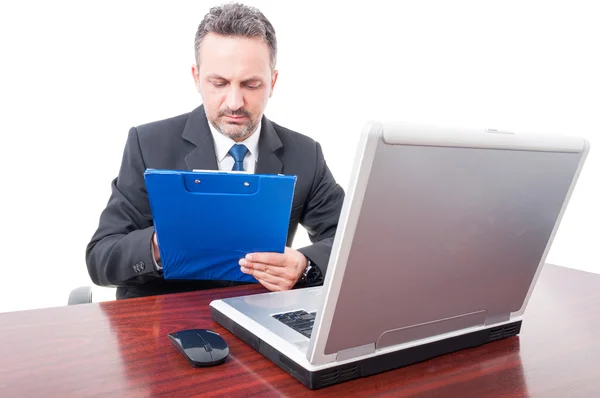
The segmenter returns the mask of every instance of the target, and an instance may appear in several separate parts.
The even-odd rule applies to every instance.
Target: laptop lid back
[[[588,142],[580,138],[508,134],[491,131],[453,130],[434,127],[371,123],[365,129],[360,143],[348,193],[343,209],[324,286],[326,293],[322,309],[318,315],[307,355],[310,362],[316,364],[342,360],[372,353],[376,350],[471,328],[501,323],[521,314],[546,256],[588,150]]]

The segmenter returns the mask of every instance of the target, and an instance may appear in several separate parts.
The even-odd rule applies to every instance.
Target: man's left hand
[[[277,291],[288,290],[292,288],[300,278],[306,267],[308,262],[305,256],[301,253],[286,246],[284,253],[255,253],[249,254],[244,258],[239,261],[241,272],[252,275],[266,288],[271,291]]]

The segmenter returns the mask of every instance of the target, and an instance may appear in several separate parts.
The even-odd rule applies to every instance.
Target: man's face
[[[237,141],[241,141],[254,131],[262,116],[268,100],[272,94],[277,77],[277,71],[271,71],[269,49],[268,44],[257,38],[227,37],[209,33],[204,39],[200,47],[199,54],[200,65],[191,67],[197,89],[201,95],[207,116],[212,125],[223,134]]]

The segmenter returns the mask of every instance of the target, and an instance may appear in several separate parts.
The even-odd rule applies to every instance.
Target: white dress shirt
[[[224,171],[231,171],[235,162],[232,156],[228,154],[228,153],[232,146],[237,142],[216,130],[210,122],[208,122],[214,142],[216,156],[219,170]],[[261,128],[261,123],[260,120],[257,126],[255,132],[248,137],[243,141],[236,143],[245,145],[249,151],[244,160],[244,171],[251,173],[255,173],[256,164],[258,157],[258,145]]]

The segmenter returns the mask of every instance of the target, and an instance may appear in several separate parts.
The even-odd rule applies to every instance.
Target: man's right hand
[[[160,259],[160,252],[159,250],[157,237],[156,233],[153,233],[152,242],[152,248],[154,256],[154,258],[156,261],[157,263]]]

